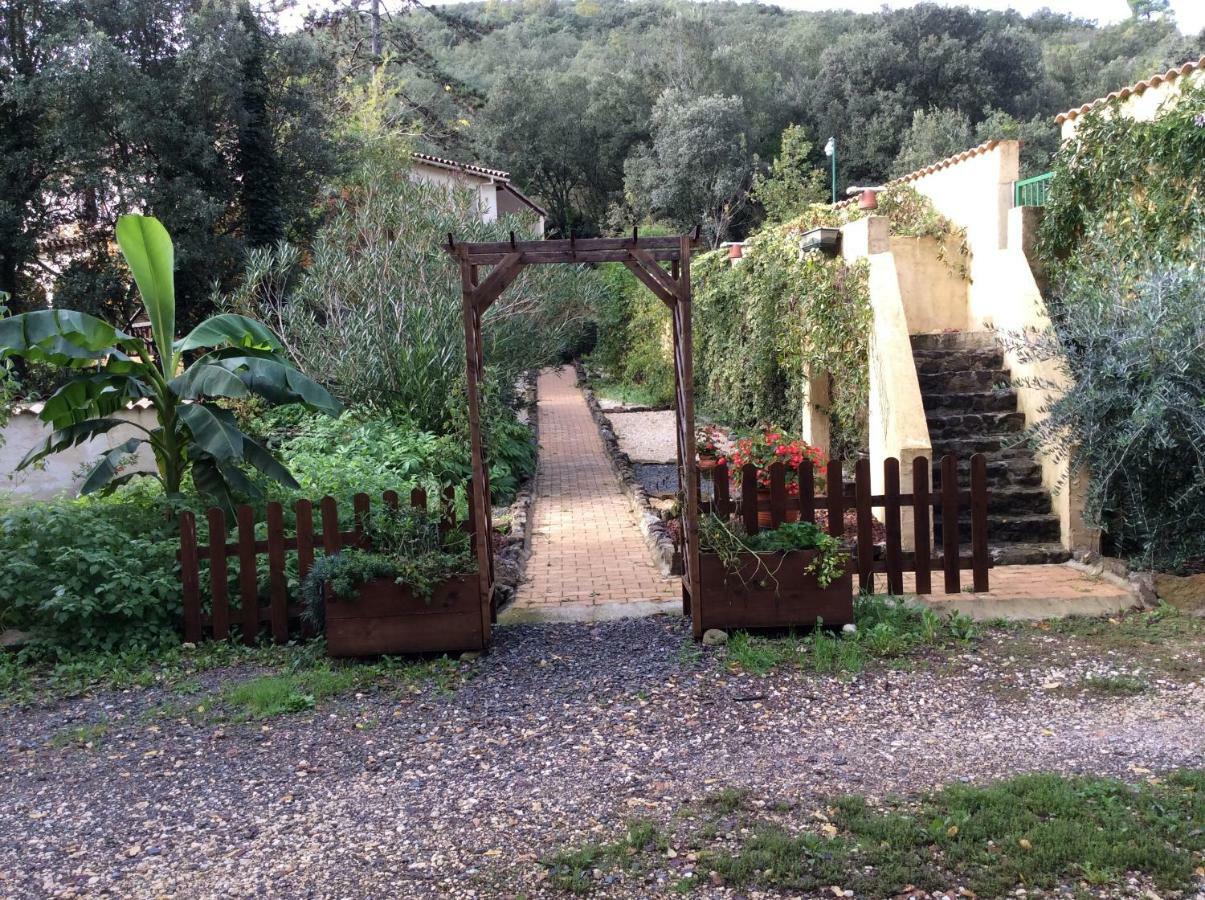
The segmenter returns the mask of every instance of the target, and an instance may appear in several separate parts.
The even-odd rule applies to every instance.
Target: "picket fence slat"
[[[956,457],[952,453],[942,459],[942,520],[944,587],[947,594],[958,593],[960,589],[959,567],[957,562],[959,549],[958,531],[959,505]]]
[[[931,593],[931,556],[932,536],[930,510],[931,502],[920,498],[929,498],[930,461],[926,458],[918,457],[913,460],[913,497],[911,501],[914,519],[915,575],[915,588],[917,593],[925,595]]]
[[[884,463],[884,490],[886,498],[884,508],[886,544],[887,582],[888,593],[898,596],[903,594],[902,537],[900,490],[900,468],[898,459],[888,458]]]
[[[872,594],[874,590],[873,565],[874,555],[871,476],[869,459],[862,458],[856,461],[855,472],[855,488],[857,523],[858,566],[859,586],[861,591]]]
[[[238,542],[239,577],[240,600],[242,616],[242,637],[245,644],[254,644],[259,630],[258,597],[258,583],[256,567],[256,560],[254,512],[250,506],[242,505],[236,511]]]
[[[227,526],[224,510],[212,507],[208,512],[210,543],[208,549],[210,569],[212,604],[212,625],[215,637],[221,641],[229,636],[230,620],[227,551]]]
[[[288,641],[287,585],[285,570],[284,527],[283,508],[279,502],[270,502],[267,508],[267,522],[269,549],[268,553],[270,586],[270,621],[273,640],[280,644]]]
[[[830,536],[841,537],[844,532],[844,485],[841,464],[839,460],[830,460],[827,467],[826,476],[826,497],[828,521],[828,531]]]

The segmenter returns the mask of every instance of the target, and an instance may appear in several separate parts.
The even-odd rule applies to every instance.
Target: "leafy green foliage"
[[[665,407],[674,403],[674,374],[669,349],[671,326],[669,312],[662,301],[657,298],[624,267],[613,264],[605,273],[607,290],[596,302],[593,312],[598,323],[598,342],[588,361],[590,369],[602,371],[602,384],[612,384],[618,391],[634,393],[647,405]]]
[[[782,132],[779,154],[774,158],[768,173],[754,175],[752,198],[764,208],[768,223],[781,223],[801,216],[810,205],[823,202],[826,198],[827,177],[823,169],[815,167],[813,163],[813,145],[802,127],[792,124]]]
[[[733,267],[722,252],[704,255],[693,265],[696,375],[701,406],[720,419],[736,426],[797,422],[801,408],[808,371],[840,373],[834,380],[831,414],[842,441],[860,447],[869,377],[867,358],[870,311],[866,266],[816,254],[799,257],[799,238],[810,222],[802,219],[762,230],[747,242],[741,264]]]
[[[159,647],[174,634],[181,606],[177,556],[179,541],[172,522],[165,517],[159,501],[147,491],[127,491],[112,498],[0,507],[0,582],[6,585],[0,604],[0,624],[28,629],[44,644],[81,650],[104,650]]]
[[[1196,256],[1192,262],[1176,262],[1158,255],[1147,261],[1095,259],[1077,263],[1060,296],[1058,319],[1048,331],[1007,337],[1022,359],[1048,363],[1062,379],[1030,379],[1029,386],[1050,389],[1056,398],[1047,405],[1049,416],[1031,430],[1032,440],[1089,475],[1085,517],[1103,527],[1115,551],[1146,565],[1174,566],[1205,554],[1205,389],[1205,233],[1195,238]]]
[[[427,432],[450,433],[465,404],[463,373],[465,361],[461,279],[457,262],[447,251],[448,233],[463,241],[505,240],[511,230],[526,238],[531,222],[512,219],[482,224],[475,194],[411,180],[406,146],[391,142],[394,155],[379,163],[380,147],[347,181],[309,251],[288,245],[250,253],[244,285],[223,300],[227,308],[274,322],[289,356],[306,372],[315,373],[347,406],[410,420]],[[593,273],[582,267],[542,266],[528,268],[483,317],[483,346],[490,386],[506,400],[520,372],[557,361],[565,337],[602,287]]]

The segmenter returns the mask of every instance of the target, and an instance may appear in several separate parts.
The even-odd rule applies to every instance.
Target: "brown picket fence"
[[[266,505],[266,539],[257,539],[255,511],[247,504],[236,508],[233,535],[225,512],[217,507],[207,510],[209,543],[198,543],[196,516],[189,510],[180,515],[180,554],[183,601],[183,639],[196,642],[208,637],[225,640],[236,627],[244,643],[254,644],[266,625],[274,642],[287,643],[291,634],[312,637],[288,588],[287,553],[296,552],[299,577],[303,580],[312,568],[317,548],[329,555],[350,547],[366,548],[366,532],[371,500],[367,493],[354,495],[351,522],[340,522],[337,501],[328,495],[317,503],[303,499],[294,504],[295,524],[291,536],[286,528],[283,505],[275,501]],[[442,528],[460,527],[473,533],[473,505],[470,498],[468,519],[460,524],[455,519],[455,488],[446,487],[441,496]],[[420,488],[410,493],[410,505],[416,508],[428,508],[428,495]],[[258,558],[266,555],[268,564],[267,593],[261,590]],[[386,491],[381,498],[387,508],[398,509],[401,497],[394,491]],[[201,560],[208,560],[207,580],[209,608],[204,607]],[[230,581],[233,567],[237,576],[237,598],[231,598]],[[315,528],[315,507],[319,514],[319,527]]]
[[[786,465],[776,462],[769,469],[769,489],[759,491],[756,468],[750,464],[742,468],[738,495],[733,497],[731,473],[725,463],[712,468],[713,499],[701,502],[701,511],[741,522],[748,534],[756,534],[766,526],[758,522],[768,512],[771,527],[778,527],[798,510],[798,519],[815,523],[817,511],[826,510],[828,533],[839,538],[845,531],[845,510],[856,510],[856,536],[852,558],[861,591],[874,592],[876,574],[885,574],[887,593],[904,593],[903,573],[915,573],[915,594],[932,594],[932,571],[942,573],[945,594],[961,593],[961,571],[971,570],[973,591],[989,591],[988,506],[990,493],[987,487],[986,458],[978,453],[971,457],[968,489],[960,487],[956,455],[942,457],[940,488],[930,488],[930,461],[924,457],[913,460],[911,492],[901,491],[901,465],[895,457],[884,460],[882,494],[872,492],[870,460],[857,460],[853,483],[844,481],[840,461],[830,461],[825,471],[825,494],[816,495],[816,474],[812,462],[805,460],[792,473],[799,483],[798,497],[788,497]],[[902,550],[902,510],[913,512],[913,551]],[[873,509],[882,507],[886,540],[881,554],[876,554]],[[960,554],[960,522],[962,510],[969,510],[971,554]],[[934,557],[934,523],[939,512],[942,526],[941,554]]]

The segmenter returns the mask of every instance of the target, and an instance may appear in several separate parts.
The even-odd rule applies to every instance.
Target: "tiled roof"
[[[994,149],[1001,143],[997,140],[989,140],[975,147],[954,155],[930,165],[894,179],[885,183],[884,187],[912,182],[941,170],[962,162],[970,158],[989,152]],[[836,208],[840,208],[857,202],[858,197],[852,197],[837,204]]]
[[[508,172],[477,165],[464,163],[423,153],[414,153],[413,158],[420,161],[440,167],[507,181],[511,178]]]
[[[1064,121],[1073,119],[1099,105],[1113,100],[1124,99],[1132,95],[1140,95],[1149,88],[1155,87],[1162,83],[1169,82],[1198,69],[1205,70],[1205,55],[1199,59],[1188,61],[1163,73],[1158,73],[1144,80],[1067,111],[1056,116],[1055,123],[1061,125]]]

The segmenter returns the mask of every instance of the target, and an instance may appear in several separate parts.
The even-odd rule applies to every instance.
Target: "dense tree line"
[[[1182,36],[1159,2],[1136,3],[1132,20],[1109,28],[1045,11],[1031,16],[928,5],[874,14],[788,12],[772,5],[668,0],[519,0],[441,7],[411,2],[376,8],[363,0],[344,0],[297,32],[283,32],[267,8],[244,0],[9,0],[0,7],[0,289],[17,309],[54,301],[126,321],[136,309],[107,237],[119,212],[144,211],[160,217],[176,237],[182,322],[201,317],[216,291],[237,283],[247,250],[287,238],[304,246],[330,208],[321,193],[343,166],[366,84],[386,121],[421,148],[506,169],[549,208],[551,234],[612,232],[639,223],[705,227],[712,242],[742,236],[768,216],[785,216],[794,201],[757,190],[774,163],[776,184],[796,182],[811,200],[828,192],[824,141],[836,137],[840,188],[889,178],[990,137],[1023,137],[1029,171],[1043,171],[1057,143],[1053,114],[1205,50],[1201,37]],[[74,242],[69,254],[53,249],[65,236]]]
[[[837,139],[840,191],[852,184],[877,183],[990,138],[1024,138],[1026,174],[1044,171],[1058,143],[1054,114],[1205,50],[1202,39],[1182,36],[1164,8],[1141,6],[1129,22],[1107,27],[1045,11],[1032,16],[929,5],[872,14],[789,12],[768,4],[529,0],[458,8],[478,29],[469,37],[452,34],[442,23],[420,17],[416,25],[443,63],[487,98],[469,129],[477,154],[511,171],[550,203],[554,232],[611,230],[650,217],[679,227],[701,221],[715,239],[744,234],[763,215],[760,204],[747,202],[753,177],[780,154],[783,132],[797,124],[811,145],[808,167],[826,167],[821,149],[830,135]]]

